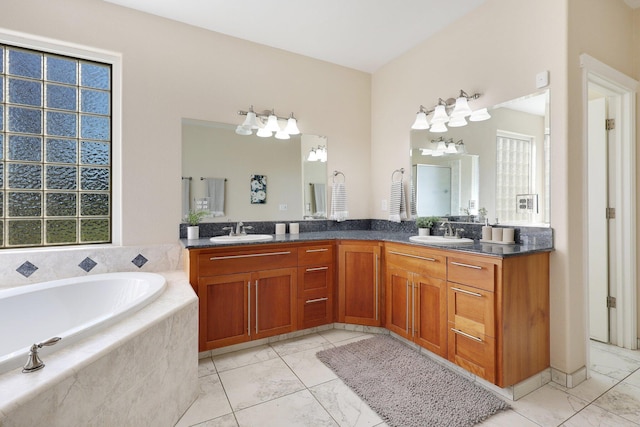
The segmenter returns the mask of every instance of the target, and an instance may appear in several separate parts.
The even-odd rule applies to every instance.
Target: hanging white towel
[[[390,210],[389,220],[393,222],[400,222],[405,219],[407,219],[406,204],[405,196],[404,191],[404,186],[402,181],[393,181],[391,187],[390,201],[389,212]]]
[[[210,201],[210,207],[209,207],[211,215],[215,217],[224,216],[224,204],[225,182],[225,178],[205,178],[206,186],[206,194]]]
[[[346,187],[344,182],[334,182],[332,188],[331,213],[330,219],[340,222],[346,220],[348,216],[347,206],[347,202]]]
[[[417,218],[416,195],[416,190],[415,185],[413,180],[411,181],[410,190],[410,210],[409,214],[411,219],[415,220]]]
[[[312,198],[313,202],[312,213],[313,216],[319,218],[326,218],[326,203],[325,199],[326,195],[326,187],[324,183],[312,183]]]
[[[191,182],[191,178],[182,177],[182,204],[181,202],[182,209],[182,218],[185,218],[188,214],[190,209],[191,191],[190,193]]]

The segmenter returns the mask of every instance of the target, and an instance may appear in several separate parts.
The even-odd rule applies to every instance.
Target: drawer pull
[[[314,303],[318,302],[327,301],[328,299],[328,297],[322,297],[324,298],[320,298],[308,300],[304,303],[306,304]]]
[[[306,272],[320,271],[324,270],[328,270],[329,267],[325,266],[324,267],[308,268],[307,267]]]
[[[479,297],[483,297],[483,295],[479,293],[469,291],[455,287],[451,287],[451,289],[455,291],[473,296]]]
[[[465,337],[481,343],[483,342],[483,340],[479,338],[466,333],[457,329],[453,328],[451,328],[452,331],[457,334],[461,335]]]
[[[390,255],[391,254],[408,257],[427,261],[436,262],[436,259],[432,258],[419,256],[415,255],[397,252],[393,251],[389,251]]]
[[[473,265],[461,263],[460,263],[452,261],[450,262],[453,266],[454,265],[462,267],[475,269],[480,270],[482,270],[482,267],[480,266]]]
[[[322,248],[318,249],[307,249],[306,252],[308,253],[321,252],[325,252],[329,250],[328,248]]]
[[[232,259],[245,258],[280,255],[287,255],[292,253],[289,251],[283,251],[283,252],[261,253],[254,254],[236,255],[225,256],[211,257],[210,259],[211,261],[218,260]]]

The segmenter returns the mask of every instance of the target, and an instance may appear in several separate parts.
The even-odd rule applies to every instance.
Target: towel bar
[[[392,172],[391,179],[392,182],[394,182],[394,177],[397,172],[401,173],[401,176],[400,181],[402,181],[403,176],[404,172],[404,168],[399,168],[401,169],[396,169],[396,170]]]
[[[338,175],[342,175],[343,178],[343,182],[347,181],[345,175],[341,172],[336,170],[336,171],[333,172],[333,175],[332,182],[336,183],[336,176]]]

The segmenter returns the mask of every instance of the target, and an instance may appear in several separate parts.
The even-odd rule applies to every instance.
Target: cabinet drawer
[[[298,265],[321,264],[332,263],[334,255],[332,244],[323,244],[321,245],[306,246],[304,247],[298,248]]]
[[[203,276],[227,274],[291,267],[297,266],[297,248],[274,248],[268,249],[264,249],[242,250],[212,253],[203,253],[198,256],[199,270],[199,275]]]
[[[449,323],[448,340],[448,358],[452,362],[472,373],[481,377],[490,382],[494,383],[496,378],[495,361],[495,339],[491,337],[487,337],[483,339],[468,335],[458,330]]]
[[[494,293],[471,287],[448,282],[448,320],[450,325],[454,328],[480,339],[487,337],[495,337]]]
[[[479,261],[475,258],[470,260],[465,258],[448,257],[448,281],[464,284],[484,289],[490,291],[494,291],[495,268],[495,264],[488,262]]]
[[[315,292],[321,290],[327,293],[331,292],[333,281],[333,264],[310,265],[298,267],[298,290],[299,296],[309,292]]]
[[[413,272],[422,275],[442,279],[446,279],[446,256],[437,253],[432,251],[423,250],[397,245],[390,245],[386,248],[385,257],[386,263],[397,266],[405,270]]]
[[[298,325],[300,329],[308,328],[321,325],[327,324],[332,322],[333,302],[331,295],[326,295],[319,294],[315,295],[310,295],[306,298],[298,298]]]

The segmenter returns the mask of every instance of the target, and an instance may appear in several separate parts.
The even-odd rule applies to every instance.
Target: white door
[[[588,111],[588,254],[588,275],[590,338],[607,343],[609,342],[609,310],[606,303],[609,292],[609,243],[608,221],[605,214],[608,203],[608,163],[607,132],[605,128],[606,110],[606,97],[589,100]]]

